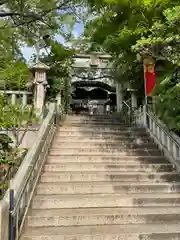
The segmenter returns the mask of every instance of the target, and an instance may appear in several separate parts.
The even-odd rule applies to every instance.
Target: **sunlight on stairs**
[[[149,136],[144,129],[135,128],[131,130],[125,125],[116,116],[99,116],[95,117],[81,116],[68,116],[63,126],[59,128],[56,134],[34,196],[21,240],[180,240],[180,173],[177,173],[173,166],[163,155]]]

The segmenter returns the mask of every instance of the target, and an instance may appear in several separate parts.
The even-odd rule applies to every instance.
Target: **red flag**
[[[146,85],[145,83],[146,89],[146,96],[150,96],[155,86],[155,77],[154,64],[150,63],[152,64],[146,64],[144,65],[145,77]]]

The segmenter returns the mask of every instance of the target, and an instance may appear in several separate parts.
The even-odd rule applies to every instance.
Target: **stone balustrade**
[[[174,133],[170,131],[169,130],[165,124],[159,119],[152,112],[147,110],[146,106],[144,106],[138,110],[135,115],[135,120],[137,125],[145,127],[147,131],[154,140],[155,142],[163,152],[166,157],[168,158],[171,163],[175,165],[179,172],[180,170],[180,137],[178,136]]]
[[[25,91],[21,91],[5,90],[6,91],[1,90],[0,93],[0,94],[5,95],[6,95],[9,102],[11,104],[16,105],[14,104],[19,104],[24,106],[28,105],[29,102],[32,102],[33,99],[32,98],[33,93],[31,92]]]

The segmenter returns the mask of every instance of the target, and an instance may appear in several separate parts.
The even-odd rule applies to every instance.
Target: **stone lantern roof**
[[[47,71],[51,68],[45,64],[41,62],[37,62],[39,63],[36,63],[29,68],[32,70],[37,70],[35,69],[41,70],[46,70]]]

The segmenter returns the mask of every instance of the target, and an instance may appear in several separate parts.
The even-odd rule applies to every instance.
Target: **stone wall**
[[[47,135],[48,131],[50,131],[51,127],[50,126],[54,124],[54,115],[55,107],[50,106],[50,110],[47,115],[45,119],[41,122],[41,125],[33,126],[31,130],[27,131],[27,134],[24,139],[26,139],[22,143],[21,147],[30,146],[28,151],[14,178],[11,180],[10,185],[13,190],[14,188],[15,197],[16,201],[18,194],[22,191],[24,184],[24,180],[29,172],[29,165],[30,167],[33,163],[35,157],[36,158],[39,148],[40,145],[44,136]],[[8,239],[9,215],[9,189],[8,189],[4,197],[0,202],[0,240],[10,240]],[[42,159],[41,160],[43,165],[44,158],[43,160],[44,155],[42,155]]]
[[[30,149],[32,146],[37,137],[37,132],[39,131],[40,125],[40,124],[35,125],[37,126],[29,126],[27,129],[23,128],[18,129],[14,131],[12,130],[8,130],[0,131],[0,134],[5,134],[9,136],[12,139],[13,143],[12,142],[11,146],[14,147],[18,145],[21,148],[25,148]]]

